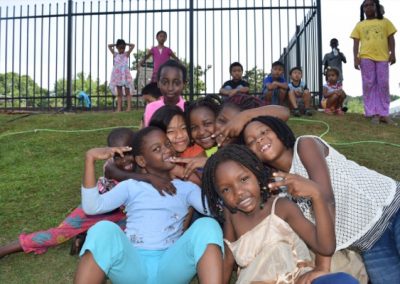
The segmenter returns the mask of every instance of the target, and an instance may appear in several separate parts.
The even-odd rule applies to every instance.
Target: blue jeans
[[[360,282],[352,276],[348,274],[341,272],[338,273],[334,273],[321,276],[312,281],[312,284],[357,284]]]
[[[370,250],[362,253],[362,255],[369,278],[373,284],[388,283],[400,283],[400,210],[395,214],[392,218],[388,227],[381,237],[373,246]]]

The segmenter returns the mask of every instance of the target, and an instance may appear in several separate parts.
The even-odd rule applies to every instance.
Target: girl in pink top
[[[161,30],[161,31],[157,32],[156,37],[158,44],[158,45],[151,48],[146,55],[144,59],[142,59],[140,63],[143,67],[145,61],[151,56],[153,57],[153,64],[154,64],[151,82],[157,82],[157,75],[159,67],[171,58],[171,57],[176,60],[179,61],[179,60],[173,52],[169,47],[164,46],[164,44],[167,39],[167,34],[165,31]]]
[[[122,97],[123,95],[122,88],[124,88],[127,101],[127,111],[131,111],[131,101],[133,89],[133,80],[129,68],[129,56],[136,45],[129,43],[127,45],[123,39],[118,39],[116,44],[109,44],[108,47],[114,58],[114,64],[111,76],[110,83],[110,88],[113,95],[115,96],[115,89],[117,92],[117,111],[122,111]],[[126,45],[130,46],[129,47],[129,51],[125,52]],[[114,47],[118,48],[116,53]]]

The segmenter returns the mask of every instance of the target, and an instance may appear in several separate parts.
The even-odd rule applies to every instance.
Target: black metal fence
[[[168,32],[167,44],[188,67],[189,81],[186,91],[187,100],[199,94],[218,93],[223,82],[230,79],[229,64],[237,60],[243,64],[245,78],[249,81],[251,93],[258,94],[261,90],[263,77],[269,72],[272,62],[279,59],[284,62],[287,70],[296,65],[303,66],[304,78],[312,92],[319,93],[321,86],[321,49],[320,0],[158,0],[80,1],[75,2],[71,0],[66,3],[56,3],[22,6],[0,6],[0,110],[68,110],[85,107],[84,102],[78,96],[82,90],[90,96],[93,110],[114,109],[114,99],[108,87],[108,83],[112,66],[112,57],[107,48],[107,44],[113,43],[119,38],[137,44],[130,58],[132,74],[136,79],[136,94],[140,95],[140,80],[148,80],[146,67],[137,70],[138,62],[149,47],[156,45],[155,35],[160,29]],[[139,106],[140,98],[136,95],[134,102]]]

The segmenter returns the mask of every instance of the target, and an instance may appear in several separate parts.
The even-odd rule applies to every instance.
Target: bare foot
[[[0,247],[0,258],[1,258],[7,255],[18,252],[22,252],[23,250],[21,244],[20,246],[19,240],[17,240],[10,243]]]

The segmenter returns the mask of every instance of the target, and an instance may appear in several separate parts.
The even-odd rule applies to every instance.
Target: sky
[[[344,88],[350,96],[361,96],[361,76],[360,71],[354,69],[353,62],[352,48],[353,42],[350,36],[352,30],[359,20],[359,8],[362,1],[356,0],[321,0],[322,8],[322,55],[330,51],[329,42],[331,38],[336,37],[339,41],[339,50],[344,53],[347,58],[347,64],[343,64],[344,84]],[[390,67],[390,90],[392,94],[400,95],[400,54],[399,50],[400,42],[400,38],[396,34],[395,39],[397,40],[396,53],[398,62],[394,65]],[[391,20],[397,29],[400,29],[400,22],[399,18],[395,13],[400,10],[400,0],[382,0],[380,3],[384,5],[386,13],[384,16]],[[39,4],[45,3],[46,4],[56,1],[42,0],[0,0],[0,7],[16,5]],[[219,74],[220,70],[211,70]],[[173,41],[172,35],[170,39],[171,45]],[[228,66],[228,60],[223,64]],[[0,61],[0,70],[3,68]],[[109,69],[112,63],[108,62]],[[256,57],[250,54],[250,58]],[[109,62],[112,59],[106,58]],[[64,1],[59,1],[59,3],[64,3]],[[144,43],[145,47],[149,43]],[[107,78],[106,74],[103,78]]]

